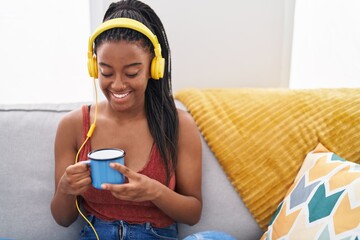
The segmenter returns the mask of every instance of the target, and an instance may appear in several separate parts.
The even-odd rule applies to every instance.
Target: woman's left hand
[[[111,192],[113,196],[119,199],[123,200],[139,202],[148,201],[154,201],[159,195],[163,185],[159,182],[144,175],[140,174],[121,164],[115,163],[111,163],[110,166],[114,169],[120,172],[128,179],[128,183],[120,184],[102,184],[102,188]]]

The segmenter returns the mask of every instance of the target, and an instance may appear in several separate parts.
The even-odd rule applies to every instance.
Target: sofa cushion
[[[238,193],[262,229],[266,230],[270,220],[294,179],[303,161],[305,155],[314,148],[319,141],[323,143],[330,149],[350,161],[360,163],[360,89],[304,89],[300,90],[286,89],[256,89],[236,88],[232,89],[220,88],[212,89],[184,89],[176,94],[176,98],[183,102],[194,118],[207,143]]]
[[[306,157],[297,177],[287,193],[284,199],[280,204],[268,228],[268,231],[264,233],[262,239],[338,239],[359,239],[360,235],[360,165],[343,159],[334,153],[327,150],[320,144],[315,150],[310,152]]]
[[[256,240],[260,238],[263,232],[235,190],[218,161],[207,145],[203,137],[201,137],[202,145],[202,188],[203,208],[200,221],[195,226],[190,226],[183,224],[179,224],[179,239],[194,233],[210,230],[215,230],[227,232],[239,240]],[[177,108],[187,111],[186,107],[180,102],[176,100]]]
[[[74,224],[67,229],[58,225],[53,219],[50,210],[50,204],[54,190],[54,165],[53,146],[57,125],[61,117],[67,112],[81,105],[81,103],[76,104],[51,104],[19,105],[0,105],[0,144],[1,148],[0,187],[1,192],[0,199],[0,238],[19,239],[50,239],[55,240],[74,239],[78,239],[80,227],[83,223],[81,218]]]

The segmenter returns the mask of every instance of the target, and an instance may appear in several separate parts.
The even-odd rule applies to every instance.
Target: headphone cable
[[[75,159],[75,165],[78,161],[79,155],[81,151],[85,145],[91,137],[95,129],[97,117],[98,105],[98,96],[95,78],[93,78],[93,81],[95,93],[95,107],[94,120],[90,127],[86,138],[82,144],[77,152]],[[76,197],[76,201],[75,202],[77,210],[79,213],[83,218],[89,225],[92,229],[95,235],[97,240],[99,240],[98,234],[97,233],[93,225],[92,224],[86,217],[82,212],[79,206],[78,199],[78,197]]]

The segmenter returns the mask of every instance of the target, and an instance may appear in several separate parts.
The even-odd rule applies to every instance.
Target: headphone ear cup
[[[161,57],[157,57],[155,56],[152,61],[151,66],[151,77],[156,80],[160,80],[158,79],[163,78],[165,67],[165,59]]]
[[[96,56],[94,56],[88,59],[88,70],[90,77],[97,78],[98,78],[98,76],[97,61]]]

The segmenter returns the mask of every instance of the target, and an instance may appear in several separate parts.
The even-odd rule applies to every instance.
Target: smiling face
[[[100,87],[112,108],[117,111],[144,110],[145,92],[150,74],[151,52],[142,46],[140,42],[115,41],[117,42],[103,42],[97,49],[97,56],[99,75],[99,81]]]

